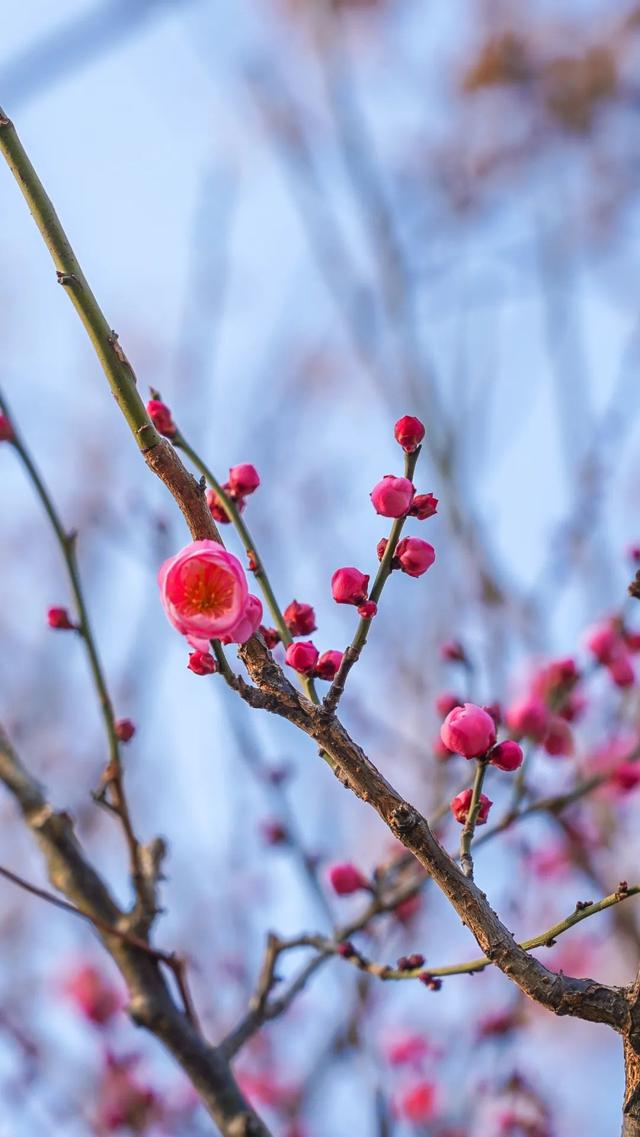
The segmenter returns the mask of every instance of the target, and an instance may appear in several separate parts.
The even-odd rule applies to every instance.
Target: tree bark
[[[628,1037],[623,1039],[625,1076],[625,1088],[621,1137],[640,1137],[640,1038],[632,1034]]]

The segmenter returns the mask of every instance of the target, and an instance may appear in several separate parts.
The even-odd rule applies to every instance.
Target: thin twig
[[[472,794],[468,809],[467,816],[462,830],[460,842],[460,861],[462,870],[467,877],[473,879],[473,860],[471,854],[471,846],[481,806],[481,793],[487,769],[487,761],[479,758],[476,762],[476,770],[472,790]]]
[[[0,865],[0,875],[25,891],[64,911],[88,922],[108,936],[114,936],[131,946],[143,952],[151,958],[166,965],[173,973],[182,998],[187,1016],[195,1028],[199,1030],[199,1024],[187,982],[185,961],[172,952],[165,952],[154,947],[145,940],[125,929],[119,928],[91,913],[84,911],[53,893],[31,883],[5,867]]]
[[[287,940],[276,941],[279,954],[302,947],[311,947],[320,953],[341,958],[359,969],[386,981],[421,980],[476,973],[495,963],[485,956],[459,964],[447,965],[433,968],[423,965],[403,969],[369,960],[349,944],[314,934],[304,934]],[[629,886],[623,881],[617,891],[596,902],[579,902],[572,913],[543,932],[518,943],[522,949],[529,951],[542,947],[553,948],[558,937],[584,920],[618,904],[627,899],[640,893],[640,885]],[[272,968],[276,966],[277,958],[272,960]],[[275,949],[272,944],[272,958]]]
[[[372,622],[372,618],[361,618],[352,642],[345,652],[337,673],[323,702],[325,709],[333,713],[336,709],[344,690],[348,674],[359,658],[366,643]],[[387,581],[393,569],[393,562],[397,545],[407,518],[406,514],[393,522],[381,561],[369,594],[369,599],[377,604]],[[419,445],[414,452],[405,454],[404,475],[411,482],[421,449]]]
[[[150,899],[141,863],[139,843],[134,832],[124,786],[124,774],[114,712],[90,619],[79,572],[76,549],[77,533],[65,531],[59,513],[1,392],[0,393],[0,409],[11,421],[13,434],[11,442],[45,511],[64,560],[77,618],[76,630],[84,642],[93,683],[96,693],[108,741],[109,759],[104,778],[104,786],[111,791],[113,810],[120,819],[128,848],[132,878],[140,907],[140,915],[150,919],[153,914],[153,903]]]

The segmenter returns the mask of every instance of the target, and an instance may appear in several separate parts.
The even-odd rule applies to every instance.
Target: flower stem
[[[336,708],[344,691],[346,680],[351,669],[358,660],[367,640],[371,625],[372,619],[362,618],[359,623],[352,641],[344,654],[342,662],[324,702],[324,707],[333,712]],[[385,550],[369,594],[369,599],[377,604],[387,580],[393,569],[393,562],[395,551],[407,517],[406,514],[393,522]],[[405,455],[404,476],[412,481],[421,446],[414,451]]]
[[[471,854],[471,846],[481,805],[481,794],[488,763],[485,759],[477,759],[476,771],[472,790],[472,794],[466,821],[462,831],[460,845],[460,860],[462,870],[467,877],[473,879],[473,862]]]

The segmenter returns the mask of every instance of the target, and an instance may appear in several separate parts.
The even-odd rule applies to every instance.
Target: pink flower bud
[[[93,966],[87,964],[80,967],[64,982],[64,990],[76,1006],[87,1019],[97,1025],[101,1026],[108,1022],[121,1007],[121,1001],[117,992],[102,976]]]
[[[434,562],[436,554],[433,546],[419,538],[407,537],[400,541],[396,547],[395,555],[403,572],[413,577],[418,577],[424,574]]]
[[[494,719],[484,710],[473,703],[466,703],[461,707],[455,707],[446,717],[440,731],[442,741],[447,748],[469,759],[483,755],[494,745],[496,738],[496,729]]]
[[[268,845],[273,846],[279,846],[287,843],[289,838],[286,828],[280,821],[274,820],[269,820],[261,823],[261,831],[264,842]]]
[[[439,761],[445,762],[446,761],[453,757],[453,752],[446,747],[438,735],[433,741],[432,746],[434,757]]]
[[[419,953],[413,953],[407,956],[401,956],[397,961],[396,968],[401,971],[409,971],[418,969],[423,967],[426,961],[424,956]]]
[[[283,617],[291,636],[295,637],[312,634],[317,628],[314,609],[311,605],[304,603],[300,603],[294,599],[284,610]]]
[[[269,628],[261,625],[259,629],[261,635],[262,635],[266,645],[271,650],[273,650],[281,640],[280,633],[274,628]]]
[[[483,708],[493,719],[496,727],[500,727],[502,720],[502,708],[500,702],[495,702],[483,706]]]
[[[397,920],[402,924],[410,924],[413,919],[419,914],[422,906],[421,896],[416,892],[414,895],[408,897],[396,905],[393,909],[393,913]]]
[[[205,496],[212,518],[218,523],[226,524],[230,522],[230,518],[226,511],[221,499],[213,489],[209,488],[206,492]],[[240,513],[245,506],[243,501],[236,501],[235,504]]]
[[[640,763],[636,762],[623,762],[618,765],[613,774],[613,783],[623,792],[628,792],[636,787],[640,782]]]
[[[611,678],[616,686],[623,688],[629,687],[633,685],[635,681],[635,671],[629,655],[625,648],[621,646],[607,664],[607,669]]]
[[[117,737],[120,742],[127,743],[134,736],[136,728],[133,722],[130,719],[126,718],[115,721],[115,732]]]
[[[200,676],[212,674],[217,671],[218,666],[212,654],[208,652],[198,651],[190,652],[187,668],[195,674]]]
[[[422,971],[418,977],[418,981],[432,991],[439,991],[442,987],[442,979],[434,976],[427,971]]]
[[[633,544],[627,549],[627,554],[631,560],[635,563],[640,564],[640,544]]]
[[[422,1081],[402,1091],[395,1101],[395,1111],[400,1117],[414,1125],[423,1125],[434,1117],[436,1110],[436,1087],[430,1082]]]
[[[558,714],[568,722],[573,722],[578,720],[583,714],[588,704],[586,696],[582,693],[574,690],[564,697],[561,705],[558,709]]]
[[[161,401],[156,399],[152,399],[147,402],[146,409],[150,419],[158,432],[169,439],[175,436],[177,429],[172,417],[172,413],[168,406]]]
[[[248,603],[248,587],[245,572],[239,560],[213,540],[199,540],[187,546],[161,566],[158,576],[162,603],[169,620],[181,634],[202,640],[219,639],[229,635],[233,642],[243,642],[239,635],[244,631],[243,622]],[[255,606],[252,602],[251,615],[255,615]]]
[[[394,435],[396,440],[405,452],[409,453],[414,452],[423,440],[425,433],[425,428],[422,422],[418,418],[406,415],[399,419],[396,423],[394,429]]]
[[[624,642],[629,651],[636,653],[640,651],[640,632],[625,628],[623,632]]]
[[[307,675],[314,671],[319,657],[318,651],[314,644],[310,641],[299,641],[291,644],[287,647],[284,661],[298,673]]]
[[[560,690],[564,690],[567,694],[579,679],[580,675],[575,660],[569,656],[552,661],[541,669],[535,677],[532,686],[533,693],[544,700],[554,699]]]
[[[472,798],[472,790],[469,788],[456,795],[451,801],[450,806],[453,815],[458,822],[464,824],[467,819]],[[480,794],[480,807],[477,817],[476,824],[480,825],[486,823],[490,809],[493,803],[485,794]]]
[[[315,670],[315,675],[320,679],[332,681],[337,673],[343,658],[343,653],[336,650],[330,650],[323,653],[318,659]]]
[[[360,890],[368,888],[368,882],[361,872],[352,864],[348,862],[332,864],[328,870],[328,878],[331,886],[337,895],[348,895]]]
[[[0,442],[11,442],[14,438],[14,433],[12,425],[9,419],[6,415],[0,413]]]
[[[519,768],[522,764],[524,756],[522,749],[517,742],[510,740],[505,740],[497,745],[491,752],[490,757],[491,764],[506,772],[512,772]]]
[[[341,958],[348,959],[353,958],[359,954],[351,941],[342,941],[337,946],[336,952]]]
[[[66,608],[62,607],[50,607],[47,613],[47,620],[49,627],[59,630],[77,630],[77,626],[71,621],[69,614]]]
[[[254,492],[260,484],[260,477],[255,467],[250,464],[241,464],[230,468],[228,486],[234,496],[244,497]]]
[[[405,477],[397,477],[387,474],[373,489],[370,496],[376,512],[382,516],[396,518],[406,515],[410,507],[414,493],[414,488],[411,482]]]
[[[388,538],[383,538],[377,543],[376,550],[377,555],[379,562],[383,559],[388,543]]]
[[[420,1066],[425,1057],[432,1053],[432,1047],[423,1036],[407,1033],[392,1039],[385,1044],[385,1054],[390,1065],[395,1066],[405,1065]],[[417,956],[423,963],[417,963],[413,966],[420,967],[425,962],[423,957]]]
[[[457,696],[449,692],[445,692],[437,697],[435,704],[437,711],[444,716],[448,715],[453,709],[462,705],[463,701]]]
[[[552,716],[548,724],[547,732],[544,738],[543,745],[545,751],[551,756],[572,756],[574,749],[573,735],[570,728],[566,722],[558,716]]]
[[[426,494],[416,494],[413,498],[409,512],[409,515],[415,517],[420,520],[424,520],[429,518],[437,513],[438,499],[431,493]]]
[[[344,567],[336,570],[332,575],[331,586],[333,598],[338,603],[360,605],[366,600],[370,575],[364,574],[354,567]]]
[[[357,608],[358,614],[362,619],[370,620],[377,614],[377,604],[373,601],[367,600]]]
[[[611,661],[620,643],[620,632],[612,620],[605,620],[591,627],[586,633],[584,642],[586,647],[599,662],[604,665]]]
[[[533,696],[526,696],[513,703],[506,711],[506,723],[510,730],[514,733],[528,737],[537,742],[541,742],[547,731],[549,719],[549,712],[541,699]]]
[[[509,1010],[511,1011],[501,1011],[491,1012],[485,1015],[479,1020],[478,1027],[478,1038],[502,1037],[513,1032],[521,1025],[522,1021],[517,1011]]]
[[[441,645],[440,650],[441,657],[445,660],[451,662],[458,662],[465,663],[467,658],[463,645],[458,641],[452,640],[446,642]]]

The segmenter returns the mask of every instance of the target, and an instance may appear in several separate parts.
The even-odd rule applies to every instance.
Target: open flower
[[[158,577],[162,603],[169,620],[180,633],[196,640],[207,640],[224,637],[231,642],[243,642],[252,632],[255,598],[251,598],[253,605],[251,613],[246,613],[249,597],[246,577],[240,561],[216,542],[211,540],[199,540],[187,546],[161,566]]]

